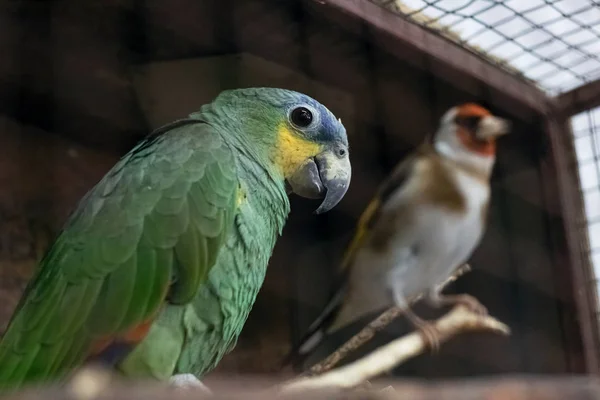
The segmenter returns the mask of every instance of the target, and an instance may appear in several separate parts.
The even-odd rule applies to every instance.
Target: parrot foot
[[[480,316],[484,316],[488,315],[488,311],[486,307],[482,304],[474,297],[470,295],[466,294],[460,294],[458,295],[439,295],[432,298],[432,305],[436,306],[449,305],[462,305],[472,312]]]
[[[425,347],[430,349],[433,354],[438,353],[440,348],[440,334],[438,330],[432,322],[423,319],[419,317],[415,314],[410,309],[406,309],[406,313],[405,314],[409,320],[415,327],[419,332],[425,343]]]
[[[205,385],[195,376],[192,374],[175,374],[170,379],[170,385],[178,389],[199,389],[203,391],[208,394],[212,394],[212,391]]]

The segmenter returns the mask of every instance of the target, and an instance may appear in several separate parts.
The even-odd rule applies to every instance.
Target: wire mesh
[[[581,228],[587,233],[589,244],[587,251],[594,270],[594,278],[593,284],[600,298],[600,107],[578,114],[571,118],[571,123],[577,161],[577,166],[579,170],[580,186],[585,207],[585,221],[582,221]],[[600,303],[596,308],[600,309]]]
[[[532,81],[549,94],[557,94],[600,78],[600,0],[392,0],[371,0],[425,27],[445,36],[506,70]]]

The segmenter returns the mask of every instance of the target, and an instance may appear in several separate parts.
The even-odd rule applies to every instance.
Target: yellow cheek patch
[[[284,122],[278,128],[276,145],[273,154],[273,161],[279,168],[285,178],[291,176],[297,169],[301,165],[309,158],[318,155],[322,150],[322,145],[309,141],[300,137],[289,129]]]

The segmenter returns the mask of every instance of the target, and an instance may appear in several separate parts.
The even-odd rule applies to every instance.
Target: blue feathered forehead
[[[306,94],[286,89],[264,87],[262,88],[254,88],[240,89],[227,91],[228,93],[233,94],[256,98],[271,104],[280,109],[287,114],[292,108],[307,105],[319,114],[320,122],[320,126],[317,133],[318,139],[324,141],[339,141],[348,145],[347,133],[345,128],[341,122],[329,109],[319,102]]]
[[[310,96],[298,92],[285,90],[288,98],[284,106],[288,110],[304,105],[307,105],[311,107],[319,113],[320,121],[321,125],[319,129],[319,139],[325,141],[340,141],[347,145],[348,143],[346,131],[341,121],[325,106]]]

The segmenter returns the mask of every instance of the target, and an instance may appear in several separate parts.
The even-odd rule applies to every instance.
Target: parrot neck
[[[289,198],[286,192],[284,178],[270,157],[276,138],[275,132],[271,135],[267,135],[260,127],[265,125],[264,121],[256,121],[235,113],[232,109],[221,103],[213,103],[204,106],[200,112],[194,115],[205,121],[215,128],[221,135],[223,139],[232,149],[237,156],[239,178],[242,192],[255,209],[263,209],[272,219],[276,232],[280,235],[290,210]]]
[[[275,230],[280,235],[290,211],[290,207],[289,198],[286,192],[283,180],[273,179],[274,172],[268,171],[266,167],[244,153],[241,153],[238,158],[240,187],[247,200],[252,206],[253,209],[259,209],[269,216]]]

